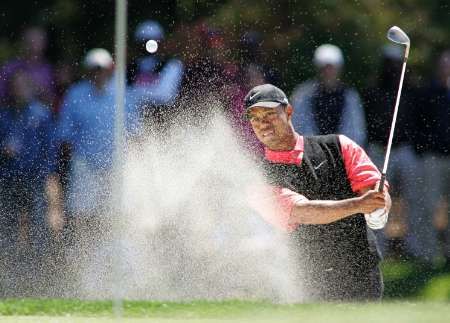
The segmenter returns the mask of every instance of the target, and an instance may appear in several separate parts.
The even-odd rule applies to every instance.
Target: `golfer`
[[[291,242],[291,250],[298,263],[298,276],[302,284],[302,293],[307,301],[353,301],[376,300],[382,298],[383,286],[381,273],[378,266],[380,258],[376,243],[375,235],[366,222],[364,215],[383,208],[386,217],[392,204],[386,187],[382,193],[376,189],[381,175],[362,148],[344,135],[304,136],[297,133],[291,123],[293,109],[283,91],[269,83],[252,88],[244,100],[247,116],[257,137],[265,146],[264,169],[281,206],[274,215],[263,211],[261,215],[269,222],[287,231]]]

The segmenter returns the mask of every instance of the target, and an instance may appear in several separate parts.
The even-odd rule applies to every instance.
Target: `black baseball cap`
[[[259,85],[251,89],[245,97],[244,100],[245,110],[247,113],[249,109],[256,106],[261,107],[275,108],[281,104],[284,105],[290,104],[286,95],[282,90],[275,86],[271,84],[262,84],[264,85]]]

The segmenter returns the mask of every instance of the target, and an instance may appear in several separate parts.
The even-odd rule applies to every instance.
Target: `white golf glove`
[[[383,209],[378,209],[368,214],[364,214],[367,225],[372,229],[377,230],[384,228],[385,224],[387,223],[388,217],[388,213],[385,208],[381,208]]]

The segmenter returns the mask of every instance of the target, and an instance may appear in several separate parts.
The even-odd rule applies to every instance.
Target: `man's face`
[[[258,139],[266,146],[271,149],[276,150],[285,145],[286,140],[290,139],[291,130],[290,121],[293,107],[281,105],[275,108],[258,107],[257,106],[250,109],[248,113],[248,117],[252,127]]]
[[[25,49],[26,47],[26,52],[32,55],[37,57],[41,57],[44,53],[47,47],[47,37],[46,33],[42,28],[36,27],[32,27],[25,32],[24,36],[23,45]]]
[[[108,81],[111,76],[112,72],[112,68],[105,68],[95,67],[97,68],[92,68],[88,70],[88,78],[98,87],[103,87],[106,82]]]
[[[322,82],[327,85],[330,84],[334,84],[337,80],[339,78],[340,72],[340,68],[337,66],[329,64],[328,64],[320,68],[319,69],[319,77]]]

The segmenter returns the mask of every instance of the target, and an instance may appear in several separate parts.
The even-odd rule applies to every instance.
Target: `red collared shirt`
[[[352,140],[343,135],[339,135],[341,150],[347,175],[353,191],[357,193],[362,190],[373,187],[381,178],[381,173],[372,162],[364,150]],[[258,196],[267,196],[268,190],[270,190],[270,194],[275,198],[277,207],[263,210],[259,206],[261,216],[268,222],[281,229],[288,231],[294,231],[298,224],[293,225],[288,223],[294,204],[306,198],[300,194],[292,191],[286,188],[278,187],[265,188],[263,192],[259,192]],[[277,163],[301,165],[302,161],[304,148],[304,143],[303,136],[296,134],[297,138],[296,144],[293,150],[287,151],[273,151],[267,148],[265,150],[265,156],[267,160]]]

